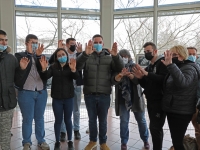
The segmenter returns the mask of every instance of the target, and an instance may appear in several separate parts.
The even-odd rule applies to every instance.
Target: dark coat
[[[74,90],[73,79],[77,79],[79,76],[79,75],[78,71],[74,72],[71,72],[71,70],[68,64],[67,64],[62,67],[61,67],[60,63],[59,65],[58,63],[56,67],[54,64],[50,66],[49,69],[43,72],[42,73],[42,79],[48,79],[52,77],[51,93],[51,97],[57,99],[66,99],[74,97]]]
[[[25,70],[21,70],[19,64],[17,60],[13,55],[9,53],[12,50],[8,47],[5,52],[0,53],[0,111],[4,111],[12,109],[16,107],[17,103],[16,95],[15,91],[14,82],[18,82],[23,76],[25,72]]]
[[[36,56],[35,54],[33,55],[29,53],[26,51],[24,52],[15,53],[15,57],[17,58],[18,62],[20,62],[21,58],[26,57],[27,57],[30,61],[26,69],[25,74],[21,80],[19,80],[16,82],[15,83],[17,89],[19,90],[23,90],[23,87],[30,72],[32,64],[32,57],[34,58],[36,65],[37,70],[43,83],[43,89],[46,89],[46,85],[47,81],[48,80],[44,79],[41,78],[41,72],[42,68],[40,64],[39,60],[41,56]]]
[[[84,70],[83,73],[84,78],[83,80],[84,84],[83,91],[84,94],[96,93],[111,94],[112,78],[112,72],[114,75],[114,72],[120,72],[124,66],[121,56],[117,55],[118,56],[112,56],[105,51],[103,50],[99,55],[96,51],[89,55],[88,55],[84,52],[77,57],[77,69],[79,70],[83,69]]]
[[[168,71],[166,67],[161,61],[165,57],[159,57],[156,62],[152,65],[153,64],[148,65],[145,69],[148,73],[148,75],[143,77],[142,79],[139,79],[139,82],[142,87],[143,89],[144,87],[144,93],[146,97],[147,101],[147,103],[151,102],[155,102],[157,101],[161,102],[163,95],[163,84],[166,74],[167,76]]]
[[[188,60],[178,67],[175,63],[174,65],[174,63],[167,66],[169,73],[165,81],[163,101],[162,107],[165,112],[167,112],[179,114],[192,114],[196,112],[197,94],[198,81],[200,76],[200,70],[198,66],[194,63],[193,63]]]

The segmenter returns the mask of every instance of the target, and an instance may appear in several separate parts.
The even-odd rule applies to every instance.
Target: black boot
[[[80,136],[79,129],[78,131],[74,131],[74,137],[76,140],[80,140],[81,138],[81,134]]]
[[[68,144],[68,150],[74,150],[73,142],[71,141],[69,141]]]
[[[54,148],[54,150],[61,150],[60,147],[60,142],[56,142]]]
[[[60,140],[61,142],[65,142],[66,138],[64,137],[66,137],[66,133],[62,132],[61,132],[60,136]]]

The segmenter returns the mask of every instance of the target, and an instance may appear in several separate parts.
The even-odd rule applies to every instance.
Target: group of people
[[[23,150],[31,150],[32,123],[34,118],[35,124],[35,133],[38,145],[43,150],[51,149],[45,140],[44,119],[44,115],[47,99],[47,93],[46,84],[48,79],[52,78],[51,92],[52,102],[52,106],[55,118],[54,129],[56,142],[53,150],[61,150],[61,143],[67,140],[68,146],[68,150],[74,150],[72,135],[74,130],[74,138],[77,140],[81,139],[80,128],[80,118],[81,88],[83,84],[83,90],[84,98],[89,120],[89,139],[90,141],[84,150],[91,150],[97,147],[97,142],[98,136],[101,150],[111,150],[106,143],[107,139],[107,116],[111,101],[110,97],[112,86],[115,85],[115,107],[116,115],[120,117],[120,128],[121,150],[128,150],[127,144],[129,139],[129,124],[130,114],[132,111],[138,124],[140,136],[144,144],[144,149],[150,149],[149,139],[149,133],[145,117],[145,109],[144,94],[146,98],[148,114],[150,122],[149,128],[152,138],[153,150],[162,150],[163,136],[163,127],[166,117],[168,122],[174,150],[184,150],[183,143],[183,139],[189,123],[191,120],[195,128],[195,133],[198,145],[200,149],[200,77],[200,59],[197,54],[197,49],[193,47],[186,48],[180,45],[174,46],[163,55],[159,55],[155,44],[149,41],[143,45],[145,57],[150,63],[145,69],[134,63],[128,50],[123,49],[118,52],[117,43],[113,43],[112,48],[108,49],[104,48],[103,37],[98,34],[94,35],[90,41],[86,44],[85,51],[82,51],[82,45],[73,38],[68,38],[64,44],[62,40],[58,40],[58,47],[52,55],[49,60],[42,54],[44,50],[44,45],[39,43],[37,35],[31,34],[27,35],[25,40],[26,48],[24,52],[15,53],[15,57],[10,53],[11,49],[8,45],[8,39],[5,31],[0,30],[0,117],[0,146],[2,150],[10,150],[10,130],[12,126],[13,109],[15,108],[18,102],[23,118],[22,124]],[[15,90],[17,88],[17,97]],[[73,124],[72,121],[72,113],[73,115]],[[99,125],[96,124],[98,119]]]

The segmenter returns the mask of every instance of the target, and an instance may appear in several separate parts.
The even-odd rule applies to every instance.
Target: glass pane
[[[15,0],[15,4],[18,5],[28,5],[30,8],[30,6],[37,7],[45,7],[43,6],[50,7],[57,7],[57,0]]]
[[[129,8],[142,7],[152,6],[151,7],[153,6],[153,0],[115,0],[114,9],[124,9]]]
[[[178,44],[187,46],[193,46],[199,48],[200,46],[200,14],[189,14],[187,15],[182,15],[168,16],[158,17],[158,44],[157,42],[158,49],[160,52],[161,53],[175,45],[179,45]]]
[[[200,2],[199,0],[158,0],[158,5],[162,5],[171,4],[186,3],[196,2]]]
[[[151,17],[148,17],[144,18],[135,18],[115,19],[114,22],[114,39],[117,43],[118,45],[118,49],[125,49],[130,50],[132,57],[135,61],[137,53],[138,54],[143,53],[143,45],[145,42],[152,41],[153,39],[153,18]]]
[[[93,35],[98,34],[100,34],[100,20],[90,20],[86,19],[82,16],[78,16],[81,18],[73,19],[63,18],[62,21],[62,28],[63,40],[67,40],[65,39],[72,37],[76,39],[76,41],[81,43],[83,48],[85,48],[85,43],[86,43],[91,39]]]
[[[62,0],[62,8],[66,9],[68,8],[83,9],[95,9],[99,10],[100,8],[100,4],[99,0]]]
[[[55,50],[57,47],[57,19],[55,18],[50,18],[34,17],[16,16],[16,31],[17,39],[16,43],[17,47],[17,52],[23,51],[26,49],[25,44],[25,37],[29,34],[35,34],[37,37],[38,35],[39,42],[44,44],[45,48],[44,54],[52,54]]]

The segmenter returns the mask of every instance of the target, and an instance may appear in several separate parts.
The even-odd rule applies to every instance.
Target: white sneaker
[[[23,146],[23,150],[31,150],[31,146],[30,148],[31,144],[29,143],[25,143]]]
[[[50,150],[50,147],[49,146],[46,142],[42,142],[44,143],[38,144],[38,148],[39,147],[43,150]]]

